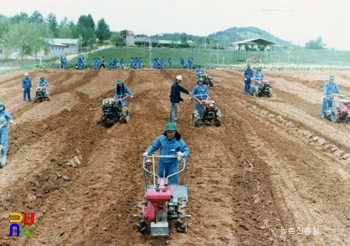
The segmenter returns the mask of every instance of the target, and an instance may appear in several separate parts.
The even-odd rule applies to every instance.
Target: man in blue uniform
[[[86,63],[86,61],[84,57],[82,57],[82,69],[85,69]]]
[[[120,63],[120,68],[123,69],[124,69],[125,64],[123,58],[121,58]]]
[[[203,84],[204,80],[203,78],[198,78],[197,84],[194,88],[191,94],[190,99],[191,101],[193,97],[195,97],[199,100],[206,100],[209,95],[210,95],[206,85]],[[200,109],[201,108],[201,104],[196,100],[195,108],[198,112],[200,118],[204,117],[203,116],[202,113]]]
[[[5,106],[3,102],[0,102],[0,126],[2,126],[0,130],[0,143],[4,148],[5,151],[4,156],[2,159],[1,167],[5,165],[6,163],[6,157],[8,150],[8,127],[7,123],[11,125],[12,123],[13,125],[13,121],[9,113],[5,110]]]
[[[258,87],[262,82],[264,78],[264,74],[261,71],[261,67],[257,67],[257,72],[254,73],[253,79],[254,83],[254,87]],[[253,87],[251,87],[250,92],[252,95],[253,93]]]
[[[190,151],[188,147],[185,143],[181,138],[181,134],[176,131],[176,124],[172,123],[167,123],[164,134],[156,138],[152,145],[148,147],[146,151],[143,155],[145,157],[159,149],[160,149],[160,155],[177,155],[178,158],[160,158],[158,164],[158,176],[163,178],[175,173],[179,171],[178,168],[178,163],[183,157],[187,157],[190,155]],[[178,185],[179,181],[178,180],[178,174],[169,178],[169,185]]]
[[[183,92],[187,94],[189,94],[189,91],[181,86],[180,87],[180,83],[184,80],[183,79],[181,75],[177,75],[179,76],[176,76],[176,80],[173,84],[171,88],[170,100],[171,104],[170,114],[169,121],[171,123],[177,123],[177,117],[178,105],[180,101],[184,101],[183,100],[180,96],[180,93]]]
[[[45,80],[44,76],[41,76],[40,79],[37,84],[37,87],[43,87],[43,91],[46,96],[49,97],[49,93],[48,88],[49,84],[48,84],[47,80]]]
[[[25,73],[25,77],[22,80],[23,99],[24,103],[26,101],[26,97],[28,97],[28,101],[31,102],[31,99],[30,95],[32,87],[32,84],[28,74],[29,73]]]
[[[143,58],[139,57],[138,62],[138,69],[142,69],[142,59]]]
[[[133,98],[133,95],[128,87],[124,84],[123,83],[121,79],[118,79],[117,81],[117,85],[115,91],[115,98],[117,99],[121,99],[125,97],[126,95],[126,93],[129,97]],[[128,98],[127,98],[122,101],[122,105],[124,108],[127,104]]]
[[[60,59],[60,64],[61,64],[60,68],[63,69],[64,69],[64,59],[62,56]]]
[[[253,76],[253,70],[251,68],[251,64],[249,63],[247,64],[247,68],[244,72],[244,85],[245,83],[244,90],[244,94],[250,94],[251,80],[251,79]]]
[[[324,118],[324,116],[325,110],[326,110],[333,105],[333,100],[334,94],[335,92],[339,94],[342,98],[342,95],[337,84],[334,81],[335,78],[334,75],[330,75],[329,79],[330,80],[326,82],[323,89],[323,97],[324,95],[321,111],[321,117]]]
[[[170,57],[168,60],[168,69],[171,69],[172,67],[172,60]]]
[[[195,72],[196,74],[197,80],[202,77],[201,75],[205,73],[205,72],[201,65],[198,65],[198,66]]]
[[[184,68],[185,64],[185,62],[183,58],[180,58],[180,69]]]

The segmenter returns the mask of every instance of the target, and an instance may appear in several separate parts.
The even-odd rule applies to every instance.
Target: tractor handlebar
[[[335,98],[346,99],[346,96],[337,94],[333,94],[330,96],[324,96],[323,98],[330,100],[333,100]]]
[[[115,100],[118,101],[123,101],[128,98],[129,98],[129,96],[126,92],[125,95],[125,96],[121,98],[119,98],[116,96],[115,95]]]
[[[159,177],[156,173],[155,175],[154,164],[154,159],[157,158],[172,158],[176,159],[179,157],[176,155],[162,155],[152,154],[154,155],[143,156],[142,165],[142,167],[145,173],[152,175],[155,178],[153,179],[158,178],[159,180]],[[178,174],[182,173],[186,168],[186,157],[183,157],[182,162],[183,162],[183,166],[181,170],[166,177],[167,182],[169,178]],[[153,172],[149,171],[146,166],[146,161],[148,158],[152,158],[152,162]],[[155,185],[155,181],[154,179],[154,183]]]
[[[1,129],[6,125],[12,126],[11,125],[8,121],[4,121],[4,122],[0,124],[0,129]]]

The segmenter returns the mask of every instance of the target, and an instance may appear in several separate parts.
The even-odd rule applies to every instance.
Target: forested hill
[[[224,30],[226,31],[217,32],[208,36],[211,39],[215,40],[220,40],[221,44],[226,46],[232,44],[232,42],[242,41],[243,40],[257,38],[261,38],[275,43],[279,45],[291,45],[291,43],[287,41],[281,39],[263,30],[256,27],[243,27],[241,28],[235,27]]]
[[[216,45],[216,43],[221,46],[232,46],[233,41],[234,42],[255,38],[261,38],[275,43],[282,46],[291,45],[291,43],[287,41],[281,39],[263,30],[256,27],[243,27],[239,28],[235,26],[224,31],[221,31],[211,34],[207,37],[200,36],[196,36],[184,33],[164,33],[161,35],[155,35],[151,38],[155,40],[159,39],[174,40],[180,40],[184,43],[189,40],[195,41],[193,43],[200,45],[204,45],[206,41],[208,45]],[[146,36],[144,35],[136,35],[139,36]]]

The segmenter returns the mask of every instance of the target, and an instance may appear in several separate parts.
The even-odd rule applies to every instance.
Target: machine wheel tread
[[[6,152],[4,146],[0,145],[0,167],[2,167],[6,165]]]
[[[120,118],[120,122],[123,123],[128,123],[130,120],[130,115],[129,111],[127,107],[123,107],[122,110],[121,116]]]
[[[184,233],[188,232],[187,231],[187,219],[186,202],[186,198],[183,197],[178,199],[178,215],[177,224],[176,226],[177,232]]]
[[[221,111],[218,109],[216,113],[216,116],[214,121],[214,125],[218,127],[221,126],[222,122],[222,118]]]
[[[140,207],[140,213],[137,218],[136,227],[137,232],[139,232],[144,235],[147,233],[147,222],[142,215],[142,207],[147,206],[147,201],[141,201],[143,202],[139,203]]]
[[[200,117],[199,119],[199,114],[197,110],[194,110],[192,113],[192,125],[198,127],[199,125]]]

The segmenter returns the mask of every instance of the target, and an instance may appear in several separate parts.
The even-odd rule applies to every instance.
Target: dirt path
[[[169,113],[169,92],[174,77],[181,73],[184,78],[183,86],[190,90],[195,86],[194,73],[186,70],[91,70],[77,71],[46,70],[30,72],[31,78],[36,82],[43,73],[49,82],[52,101],[38,104],[21,102],[21,92],[18,88],[21,75],[15,74],[0,77],[0,96],[17,124],[10,129],[10,153],[7,165],[0,170],[0,245],[216,245],[348,245],[350,236],[350,190],[350,125],[333,123],[319,117],[321,92],[324,81],[332,71],[312,72],[266,72],[266,76],[273,83],[273,98],[254,98],[243,94],[242,71],[209,71],[214,78],[215,85],[210,91],[223,115],[222,127],[204,126],[197,128],[191,126],[191,113],[195,106],[188,101],[188,95],[184,95],[185,102],[179,106],[179,130],[192,153],[188,160],[189,194],[188,212],[192,215],[187,234],[179,234],[171,222],[170,238],[153,238],[135,233],[135,221],[132,215],[137,212],[136,204],[143,198],[144,177],[141,168],[141,155],[157,136],[163,132]],[[131,120],[129,124],[117,124],[108,129],[96,123],[99,119],[102,99],[113,95],[117,78],[122,78],[135,95],[135,99],[129,102]],[[9,213],[15,211],[35,211],[35,237],[9,237]],[[340,89],[350,93],[348,81],[350,71],[333,72],[339,80]]]
[[[81,54],[72,54],[65,56],[67,60],[68,61],[69,61],[75,58],[75,57],[82,56],[86,57],[87,53],[83,53]],[[107,45],[99,47],[98,48],[90,52],[90,53],[94,53],[101,50],[108,49],[114,47],[113,45]],[[58,59],[54,62],[56,63],[60,63],[60,59]]]

